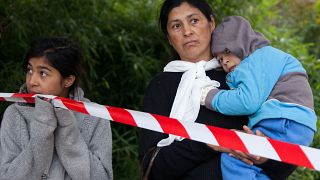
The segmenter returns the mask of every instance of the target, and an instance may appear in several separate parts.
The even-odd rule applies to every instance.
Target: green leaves
[[[87,97],[98,103],[126,108],[139,110],[147,84],[163,67],[171,57],[171,48],[160,31],[158,25],[158,16],[162,0],[74,0],[70,1],[60,0],[0,0],[0,92],[16,92],[24,80],[22,61],[31,39],[40,36],[66,36],[79,43],[85,55],[84,66],[87,72],[83,80],[83,84],[85,88]],[[249,19],[253,27],[269,38],[274,46],[291,53],[299,59],[307,70],[309,75],[309,80],[313,90],[316,110],[319,115],[320,99],[320,80],[319,76],[320,68],[320,51],[318,47],[319,42],[320,16],[320,2],[305,5],[306,11],[297,4],[298,0],[291,1],[275,0],[253,0],[247,1],[241,0],[237,1],[231,0],[208,1],[216,14],[216,24],[228,15],[241,15]],[[138,179],[138,167],[137,154],[138,130],[131,127],[113,123],[113,163],[115,179]],[[319,173],[299,168],[292,176],[292,178],[301,177],[309,179],[319,179]],[[319,136],[317,133],[313,146],[320,148]],[[0,104],[0,112],[4,111],[6,104]],[[292,13],[293,10],[303,12],[303,15],[298,13]]]

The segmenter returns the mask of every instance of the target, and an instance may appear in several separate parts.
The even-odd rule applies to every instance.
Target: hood
[[[247,20],[240,16],[229,16],[221,23],[216,27],[213,33],[213,37],[211,49],[214,56],[218,53],[224,52],[226,48],[230,50],[233,54],[237,55],[241,60],[242,60],[251,54],[256,50],[265,46],[269,45],[270,42],[260,33],[253,30],[250,24]]]

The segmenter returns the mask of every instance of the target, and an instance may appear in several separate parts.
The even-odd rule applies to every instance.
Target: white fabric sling
[[[212,80],[206,75],[205,71],[207,71],[221,66],[215,58],[209,61],[200,61],[196,63],[181,60],[177,60],[169,62],[164,68],[164,72],[184,72],[180,81],[174,101],[170,113],[170,117],[185,121],[194,122],[198,115],[200,108],[200,103],[201,89],[208,86],[215,87],[219,87],[220,83],[216,81]],[[169,145],[175,140],[180,141],[184,139],[181,137],[169,134],[169,137],[158,142],[157,146],[161,147]]]

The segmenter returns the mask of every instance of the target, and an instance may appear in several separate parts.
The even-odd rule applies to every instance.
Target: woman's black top
[[[150,175],[150,179],[168,180],[173,179],[221,179],[220,160],[220,153],[214,151],[205,144],[195,141],[185,139],[181,142],[175,141],[170,145],[162,148],[156,158]],[[171,72],[162,72],[152,80],[147,90],[144,100],[143,111],[160,115],[169,116],[174,99],[183,73]],[[247,124],[247,117],[236,117],[226,116],[201,106],[196,122],[231,129],[242,129],[242,126]],[[168,137],[168,135],[148,130],[142,129],[141,134],[139,150],[139,155],[140,163],[144,157],[143,165],[142,166],[145,171],[146,168],[146,163],[149,159],[147,151],[158,143],[162,139]],[[206,72],[206,73],[210,78],[220,82],[220,88],[224,89],[228,88],[225,82],[226,73],[221,70],[211,70]]]
[[[175,141],[170,145],[162,148],[157,155],[150,173],[149,179],[156,180],[160,180],[181,179],[185,180],[189,179],[206,180],[222,179],[221,175],[220,160],[221,153],[214,151],[205,144],[200,142],[185,139],[181,141]],[[174,99],[183,73],[171,72],[164,72],[157,75],[151,82],[146,92],[142,111],[160,115],[169,116]],[[208,109],[203,106],[201,106],[196,122],[229,129],[242,129],[242,125],[247,125],[248,119],[246,116],[226,116],[220,113]],[[151,148],[155,147],[160,140],[168,137],[168,135],[153,131],[144,129],[142,129],[140,135],[139,154],[139,158],[142,170],[145,171],[150,159],[150,153],[148,153]],[[220,89],[229,89],[225,82],[226,74],[223,70],[211,70],[206,72],[207,76],[214,80],[215,80],[221,83]],[[272,167],[275,165],[283,163],[273,162]],[[265,164],[266,169],[270,168],[268,164]]]

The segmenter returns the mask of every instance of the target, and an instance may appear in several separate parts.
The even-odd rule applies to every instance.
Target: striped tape
[[[320,171],[320,150],[313,148],[284,142],[268,138],[230,130],[198,123],[182,121],[164,116],[136,111],[122,108],[101,105],[94,103],[89,103],[72,100],[55,96],[45,95],[24,94],[10,93],[0,93],[0,101],[21,102],[34,103],[36,96],[52,99],[53,105],[56,107],[67,109],[89,115],[133,126],[168,134],[171,134],[197,141],[241,151],[255,155],[275,160],[309,168]]]

